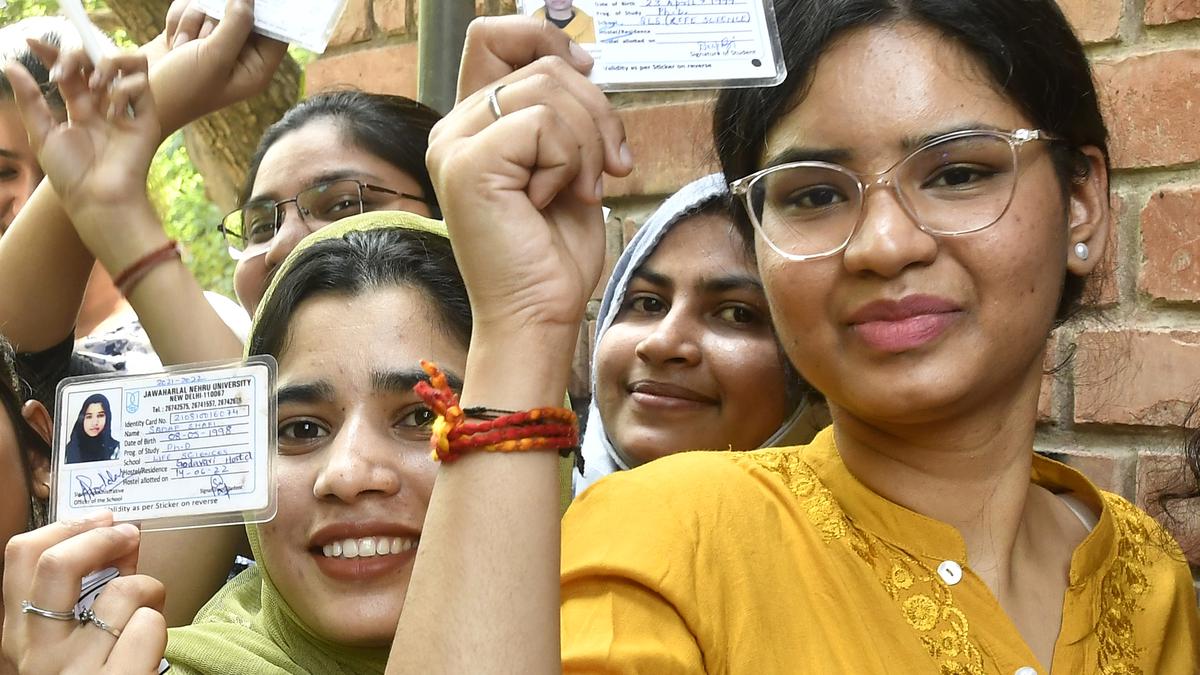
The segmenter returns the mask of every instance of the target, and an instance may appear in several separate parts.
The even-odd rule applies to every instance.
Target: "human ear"
[[[1072,177],[1068,198],[1068,215],[1067,268],[1070,273],[1083,278],[1093,271],[1103,256],[1108,241],[1111,225],[1108,186],[1108,174],[1104,153],[1096,146],[1086,146],[1079,149],[1081,164],[1086,167],[1086,174],[1080,173]]]
[[[51,476],[50,458],[35,451],[27,451],[27,458],[30,469],[33,496],[41,500],[48,500],[50,496],[49,483]],[[51,444],[52,426],[50,416],[45,406],[35,400],[30,400],[23,405],[21,413],[24,420],[47,444]]]

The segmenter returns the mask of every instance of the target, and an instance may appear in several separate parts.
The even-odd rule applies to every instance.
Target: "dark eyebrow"
[[[734,290],[748,290],[760,293],[764,292],[763,286],[760,279],[755,276],[746,274],[729,274],[704,279],[701,284],[702,291],[712,294],[722,293]]]
[[[332,385],[324,381],[317,381],[308,383],[288,385],[279,388],[276,395],[278,406],[289,404],[301,403],[305,404],[326,403],[333,400],[335,392]]]
[[[4,148],[0,148],[0,157],[16,160],[20,160],[21,156],[17,153],[13,151]]]
[[[350,168],[323,172],[305,182],[303,189],[308,189],[321,184],[347,179],[355,179],[365,183],[380,182],[379,178],[370,173]],[[245,204],[277,201],[281,198],[276,192],[269,191],[253,195]],[[296,195],[290,195],[283,198],[290,199]]]
[[[418,367],[407,369],[373,372],[371,376],[371,384],[374,391],[395,394],[411,394],[414,386],[420,381],[428,381],[428,376]],[[461,391],[463,383],[462,378],[455,374],[444,371],[451,388],[456,391]]]
[[[761,167],[765,169],[785,164],[804,161],[844,164],[856,154],[848,148],[818,148],[797,146],[786,149],[774,155]],[[968,121],[951,127],[940,129],[924,135],[906,137],[901,144],[904,151],[911,151],[947,135],[961,131],[978,130],[1008,131],[994,125],[973,121]]]
[[[630,280],[640,279],[651,285],[665,288],[673,286],[671,278],[666,275],[643,266],[635,270],[632,274]]]

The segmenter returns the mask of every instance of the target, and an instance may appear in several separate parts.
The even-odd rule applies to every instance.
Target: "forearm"
[[[553,451],[514,454],[477,453],[440,468],[427,515],[416,562],[388,665],[388,673],[462,672],[483,673],[559,673],[559,523],[558,456]],[[462,400],[464,407],[481,406],[513,410],[562,405],[576,335],[570,330],[555,330],[543,335],[492,339],[478,331],[471,344]],[[529,359],[530,345],[538,345],[540,351]]]
[[[166,365],[241,358],[243,349],[242,344],[205,298],[202,289],[182,261],[171,259],[158,264],[149,270],[133,287],[127,296],[161,361]],[[149,253],[162,248],[169,241],[147,201],[141,209],[132,209],[124,215],[125,225],[121,234],[113,233],[92,242],[97,258],[115,278]]]
[[[60,342],[70,333],[75,323],[94,261],[92,254],[81,241],[48,180],[43,180],[0,241],[0,288],[7,289],[0,294],[0,330],[18,351],[33,352],[47,349]]]

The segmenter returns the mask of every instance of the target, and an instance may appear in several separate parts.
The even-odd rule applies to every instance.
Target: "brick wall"
[[[1114,236],[1092,306],[1082,318],[1058,331],[1052,340],[1047,367],[1066,364],[1044,380],[1039,449],[1059,454],[1104,486],[1157,513],[1151,497],[1167,480],[1180,474],[1184,418],[1200,388],[1200,0],[1060,0],[1089,49],[1112,135]],[[631,177],[608,182],[610,263],[663,196],[715,166],[708,138],[710,97],[706,92],[615,94],[638,164]],[[347,84],[370,90],[416,96],[416,4],[415,0],[352,0],[327,54],[307,68],[309,92]],[[1180,522],[1164,518],[1189,552],[1195,570],[1200,574],[1200,503]],[[581,335],[577,385],[585,389],[590,335]],[[512,0],[478,0],[479,14],[511,13]]]

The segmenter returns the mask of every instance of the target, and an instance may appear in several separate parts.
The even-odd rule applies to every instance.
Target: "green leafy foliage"
[[[150,167],[147,189],[169,235],[183,244],[188,252],[185,261],[203,288],[233,297],[232,278],[234,265],[216,228],[221,215],[213,203],[206,197],[204,180],[190,160],[181,133],[176,133],[163,144]],[[6,25],[24,18],[57,14],[59,10],[58,0],[0,0],[0,25]],[[109,9],[103,0],[83,0],[84,7],[91,13],[105,12]],[[115,42],[122,47],[134,47],[123,30],[110,33]]]
[[[151,166],[148,179],[148,192],[169,236],[183,244],[188,252],[185,261],[202,287],[233,297],[232,283],[234,263],[229,256],[223,239],[216,230],[221,214],[215,205],[206,198],[203,178],[195,169],[188,155],[181,132],[176,132],[159,149]]]

